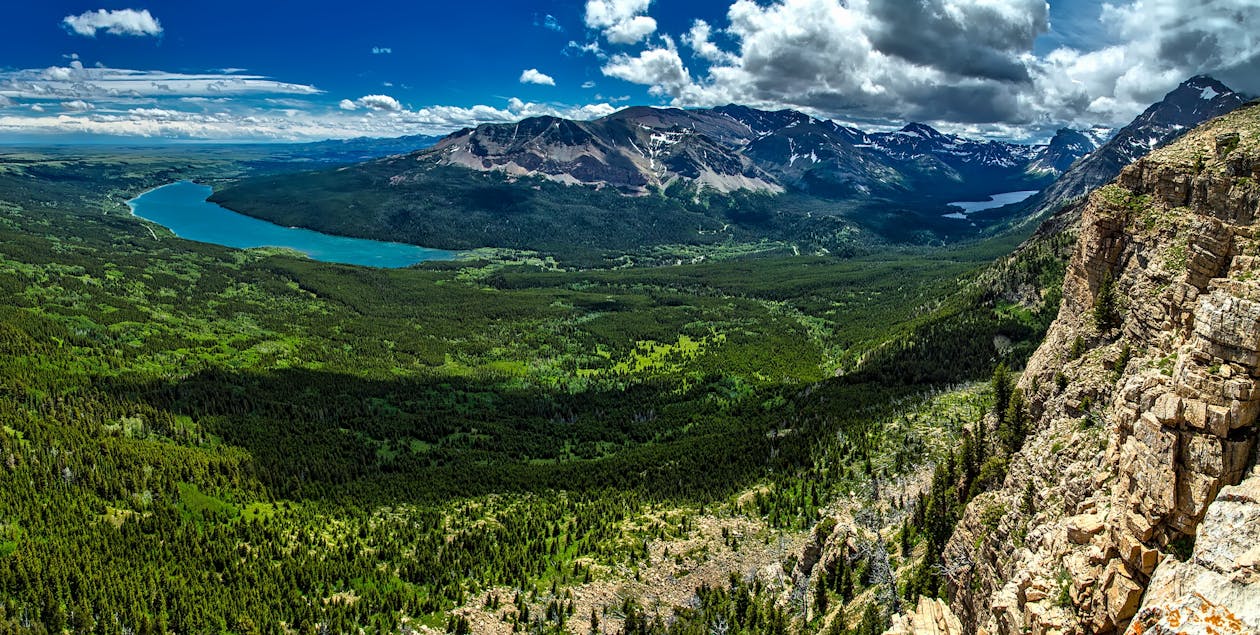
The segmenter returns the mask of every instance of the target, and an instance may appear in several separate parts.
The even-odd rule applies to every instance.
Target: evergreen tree
[[[1013,379],[1005,363],[1000,363],[995,369],[991,381],[991,386],[994,397],[994,404],[993,411],[997,418],[999,427],[1004,424],[1013,388]]]
[[[1015,389],[1012,394],[1006,410],[1005,423],[1002,436],[1003,443],[1008,453],[1015,453],[1021,449],[1028,432],[1028,417],[1026,403],[1021,389]]]
[[[1104,276],[1099,285],[1093,308],[1093,318],[1095,325],[1100,332],[1106,332],[1119,327],[1121,322],[1120,303],[1112,274],[1108,271]]]

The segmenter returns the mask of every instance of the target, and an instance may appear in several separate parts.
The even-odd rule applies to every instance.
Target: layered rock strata
[[[1255,554],[1225,540],[1241,516],[1221,494],[1242,481],[1253,459],[1260,402],[1260,240],[1255,223],[1260,214],[1260,107],[1251,106],[1214,120],[1125,169],[1115,182],[1093,193],[1084,210],[1077,247],[1065,279],[1060,314],[1020,380],[1035,425],[1025,448],[1013,457],[1003,488],[974,499],[945,551],[952,607],[970,633],[982,628],[991,633],[1109,633],[1141,628],[1145,618],[1198,602],[1236,615],[1241,633],[1258,629],[1238,603],[1255,589],[1254,568],[1235,569],[1223,564],[1223,554],[1254,560]],[[1142,606],[1160,588],[1159,605]],[[980,520],[1004,513],[996,527]],[[1172,588],[1171,578],[1191,582]],[[1223,586],[1221,575],[1241,589]]]

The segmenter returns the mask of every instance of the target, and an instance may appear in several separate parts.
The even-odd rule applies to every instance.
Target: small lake
[[[285,227],[234,212],[206,200],[212,193],[213,188],[188,181],[181,181],[150,190],[127,202],[135,216],[164,226],[181,238],[242,249],[262,247],[278,247],[296,250],[315,260],[384,268],[398,268],[432,260],[455,260],[460,252],[425,248],[408,244],[330,235],[306,229]]]
[[[1017,191],[994,194],[987,201],[955,202],[947,203],[950,206],[959,208],[963,211],[945,214],[945,218],[966,219],[968,215],[976,212],[1021,202],[1038,193],[1037,189],[1030,191]]]

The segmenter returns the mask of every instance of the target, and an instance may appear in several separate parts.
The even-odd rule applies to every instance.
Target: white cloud
[[[581,85],[581,88],[586,89],[591,89],[596,87],[596,82],[588,80]]]
[[[0,133],[11,137],[61,135],[101,135],[157,139],[253,140],[300,141],[367,136],[388,137],[410,134],[438,135],[486,123],[509,123],[530,117],[546,115],[583,120],[596,119],[616,111],[608,104],[565,106],[529,103],[513,98],[505,108],[482,105],[463,107],[438,105],[414,110],[401,109],[397,111],[362,109],[356,111],[299,109],[221,108],[195,112],[171,107],[142,107],[49,115],[20,115],[0,114]]]
[[[392,47],[373,47],[371,51],[373,55],[392,54]]]
[[[615,55],[602,69],[603,74],[633,83],[651,86],[649,90],[652,94],[679,97],[692,85],[692,79],[672,41],[666,37],[664,47],[645,50],[635,56],[624,54]]]
[[[547,115],[576,119],[592,119],[608,115],[616,109],[606,103],[575,105],[529,103],[516,98],[506,101],[506,107],[486,105],[460,106],[436,105],[412,111],[390,95],[366,95],[357,99],[323,100],[315,87],[278,82],[260,76],[226,75],[222,73],[188,74],[161,71],[97,68],[85,69],[80,63],[65,67],[0,71],[0,105],[29,102],[29,107],[7,109],[0,114],[0,137],[12,139],[37,138],[59,135],[106,135],[132,138],[221,140],[296,141],[367,136],[390,137],[408,134],[444,134],[467,126],[518,121],[528,117]]]
[[[585,6],[584,20],[587,27],[600,30],[608,41],[615,44],[632,44],[643,40],[656,31],[657,22],[646,14],[652,0],[588,0]]]
[[[66,16],[61,23],[74,33],[82,36],[93,37],[101,30],[113,35],[140,36],[158,36],[164,32],[160,22],[154,18],[147,9],[138,11],[133,9],[109,10],[100,9],[95,11],[88,11],[76,16]]]
[[[602,49],[598,43],[593,41],[582,44],[572,40],[568,42],[563,54],[568,55],[572,53],[583,54],[590,54],[601,60],[607,59],[607,55]]]
[[[698,57],[713,62],[728,64],[736,62],[734,55],[722,50],[710,40],[712,28],[706,21],[697,19],[693,24],[688,33],[682,37],[683,42],[693,50]]]
[[[86,112],[95,108],[93,105],[83,100],[74,100],[72,101],[62,102],[61,105],[64,110],[74,112]]]
[[[9,98],[2,95],[0,95],[0,108],[9,107],[15,105],[16,102]]]
[[[603,33],[610,43],[621,44],[632,44],[643,40],[656,31],[657,25],[655,19],[647,16],[636,16],[608,27]]]
[[[564,32],[564,27],[559,22],[555,16],[547,14],[541,23],[541,26],[550,30],[560,33]]]
[[[552,77],[541,72],[534,68],[523,71],[520,75],[519,82],[523,84],[534,84],[551,86],[555,86],[555,82]]]
[[[108,99],[171,96],[241,96],[265,94],[317,95],[323,92],[312,86],[279,82],[262,76],[216,73],[195,74],[103,68],[85,68],[78,60],[65,67],[55,66],[39,70],[32,69],[0,72],[0,94],[12,98],[49,99]]]
[[[374,94],[361,97],[354,103],[358,106],[378,111],[397,112],[404,110],[400,102],[391,96],[380,94]]]

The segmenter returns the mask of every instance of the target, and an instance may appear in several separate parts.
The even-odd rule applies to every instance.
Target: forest
[[[584,267],[515,252],[390,271],[320,263],[276,250],[237,251],[183,240],[128,215],[121,201],[175,178],[224,179],[245,169],[225,155],[172,152],[76,156],[0,152],[0,631],[59,633],[479,631],[473,619],[490,615],[511,632],[791,633],[829,628],[831,633],[879,633],[899,603],[941,590],[932,568],[944,526],[972,492],[1000,479],[1001,457],[1018,447],[1020,411],[1006,369],[1021,365],[1055,316],[1062,244],[1049,244],[991,266],[1021,240],[1012,233],[938,250],[866,244],[843,254],[793,256],[779,250],[670,266]],[[829,509],[874,500],[860,551],[822,563],[796,592],[735,570],[689,590],[686,602],[670,605],[631,592],[666,566],[699,568],[707,553],[752,555],[820,533]],[[1003,291],[1025,282],[1047,289],[1040,307],[1006,300]],[[911,475],[934,467],[933,485],[916,496],[904,495]],[[708,527],[721,527],[720,542],[683,554],[670,546],[699,542]],[[613,601],[593,603],[588,591],[601,585],[619,590]],[[1000,413],[1000,430],[973,426],[990,409]],[[786,551],[777,564],[790,573],[798,563]]]

